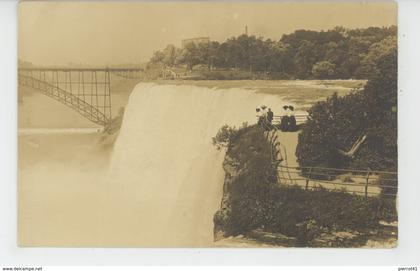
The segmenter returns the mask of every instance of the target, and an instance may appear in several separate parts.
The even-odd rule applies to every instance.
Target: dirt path
[[[329,180],[324,180],[312,178],[307,184],[306,178],[302,177],[299,169],[295,169],[279,168],[279,176],[282,184],[291,185],[297,185],[301,187],[306,187],[308,184],[308,188],[322,187],[331,190],[340,190],[344,189],[349,193],[355,193],[362,196],[365,192],[366,175],[344,174],[333,179]],[[277,131],[276,133],[278,142],[280,143],[279,148],[281,157],[285,160],[279,165],[294,168],[300,167],[295,153],[298,141],[299,132],[285,132]],[[368,186],[368,194],[372,195],[380,193],[380,187]],[[372,174],[369,178],[370,185],[378,182],[378,176]],[[351,178],[352,183],[345,183],[344,181],[345,177]]]

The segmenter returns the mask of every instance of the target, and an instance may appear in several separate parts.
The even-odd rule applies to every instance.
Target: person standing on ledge
[[[258,119],[258,125],[261,126],[262,126],[263,122],[262,117],[262,113],[260,109],[261,108],[256,108],[256,115]]]
[[[282,132],[287,131],[288,131],[289,125],[289,107],[290,106],[286,105],[284,106],[283,107],[283,114],[281,118],[280,128]]]
[[[289,108],[289,115],[288,126],[288,130],[293,132],[297,130],[296,119],[294,115],[294,107],[290,105]]]
[[[268,123],[267,118],[267,109],[266,111],[267,107],[264,105],[262,105],[261,108],[262,127],[266,130],[267,130]]]
[[[267,107],[264,105],[263,105],[259,108],[261,108],[261,113],[264,118],[266,118],[267,114],[267,109],[266,111]]]
[[[271,108],[268,108],[267,117],[267,121],[270,129],[272,129],[272,123],[274,115],[273,111],[271,111]]]

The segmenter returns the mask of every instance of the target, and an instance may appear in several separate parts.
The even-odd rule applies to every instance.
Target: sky
[[[132,1],[123,2],[97,1],[86,2],[68,1],[60,2],[24,1],[19,3],[18,14],[18,45],[19,59],[39,65],[52,66],[63,66],[69,63],[87,64],[93,66],[109,66],[126,63],[148,62],[154,51],[163,49],[168,43],[180,47],[182,39],[206,36],[212,40],[221,41],[244,33],[246,24],[248,28],[248,34],[278,40],[284,35],[299,29],[326,30],[339,26],[350,28],[362,28],[372,26],[388,26],[397,24],[397,5],[392,2],[359,3],[355,2],[342,3],[338,2],[306,2],[284,3],[272,1],[268,2],[236,1],[226,2],[178,2],[174,1],[170,2]]]

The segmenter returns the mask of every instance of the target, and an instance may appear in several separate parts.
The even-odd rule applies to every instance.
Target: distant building
[[[184,48],[187,44],[191,43],[195,43],[193,44],[197,45],[205,43],[209,43],[210,42],[210,38],[208,37],[197,37],[199,38],[194,38],[186,39],[182,40],[182,48]]]

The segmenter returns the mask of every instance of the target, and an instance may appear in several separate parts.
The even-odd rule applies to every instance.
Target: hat
[[[262,105],[261,108],[263,109],[268,108],[264,105]]]

